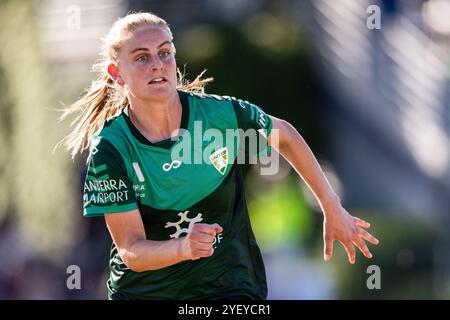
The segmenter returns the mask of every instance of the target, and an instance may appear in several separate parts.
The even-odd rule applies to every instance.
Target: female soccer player
[[[100,75],[99,80],[93,83],[86,95],[65,111],[65,116],[74,112],[80,112],[76,129],[64,140],[73,157],[89,148],[89,166],[84,188],[84,217],[103,215],[113,240],[110,258],[110,276],[107,284],[109,299],[266,299],[267,287],[263,261],[251,228],[246,203],[238,152],[244,144],[243,136],[227,140],[230,130],[245,133],[258,130],[264,134],[269,145],[275,148],[291,164],[317,197],[324,214],[324,259],[330,260],[333,250],[333,242],[338,239],[345,248],[350,262],[355,263],[355,245],[368,258],[372,257],[364,240],[377,245],[378,241],[363,228],[369,228],[369,223],[350,215],[340,204],[340,200],[329,184],[311,151],[296,129],[286,121],[267,115],[258,107],[248,102],[233,98],[207,95],[199,92],[210,79],[202,80],[198,77],[191,84],[181,83],[177,75],[173,38],[168,23],[151,13],[132,13],[116,21],[104,42],[103,61],[97,65]],[[202,132],[200,139],[195,135]]]

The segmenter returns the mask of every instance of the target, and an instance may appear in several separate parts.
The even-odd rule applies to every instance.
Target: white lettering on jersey
[[[145,180],[145,179],[140,168],[139,164],[137,162],[133,162],[132,164],[136,174],[138,178],[139,183],[140,182],[144,182]]]

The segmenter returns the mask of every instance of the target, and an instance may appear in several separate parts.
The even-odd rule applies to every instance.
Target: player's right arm
[[[187,236],[176,239],[161,241],[146,240],[146,237],[142,220],[138,209],[132,211],[110,214],[105,214],[105,218],[108,229],[123,261],[128,268],[136,272],[140,272],[161,269],[175,264],[185,260],[192,260],[209,257],[213,254],[214,250],[212,246],[216,234],[222,232],[222,228],[216,224],[211,225],[198,223],[194,224]]]
[[[204,224],[195,224],[187,235],[183,238],[160,241],[147,240],[144,225],[138,207],[131,180],[128,176],[125,162],[118,150],[106,140],[99,138],[92,151],[84,188],[84,216],[89,217],[104,215],[108,229],[122,260],[128,268],[137,272],[160,269],[187,260],[209,257],[213,254],[212,244],[216,234],[221,232],[222,228],[216,224],[212,225]]]

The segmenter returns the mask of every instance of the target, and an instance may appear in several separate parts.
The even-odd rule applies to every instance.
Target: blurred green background
[[[214,80],[207,88],[208,93],[233,96],[253,102],[270,114],[287,120],[294,125],[309,144],[348,211],[372,223],[371,231],[381,241],[377,247],[369,246],[375,258],[368,260],[358,253],[356,265],[350,265],[340,244],[335,243],[334,257],[330,263],[323,262],[322,213],[305,185],[283,160],[277,175],[261,176],[257,166],[247,167],[246,190],[253,228],[264,255],[269,286],[269,299],[450,299],[450,240],[448,235],[450,194],[450,111],[449,68],[450,27],[448,21],[450,1],[383,1],[269,0],[103,1],[2,0],[0,4],[0,279],[0,299],[105,299],[110,238],[103,219],[82,219],[82,186],[86,169],[83,157],[72,161],[68,153],[53,146],[70,131],[70,120],[58,122],[61,108],[75,101],[95,77],[90,68],[98,58],[101,37],[105,35],[115,19],[132,10],[149,10],[168,20],[174,34],[178,65],[192,80],[205,69]],[[68,265],[79,265],[82,277],[81,290],[69,290],[66,285]],[[378,265],[381,272],[381,289],[370,290],[367,286],[369,265]],[[373,14],[367,7],[374,4],[381,8],[381,29],[370,29],[366,19]]]

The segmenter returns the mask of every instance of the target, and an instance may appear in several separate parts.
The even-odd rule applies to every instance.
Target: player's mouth
[[[163,84],[167,82],[167,79],[163,77],[157,77],[148,82],[148,85],[158,85]]]

